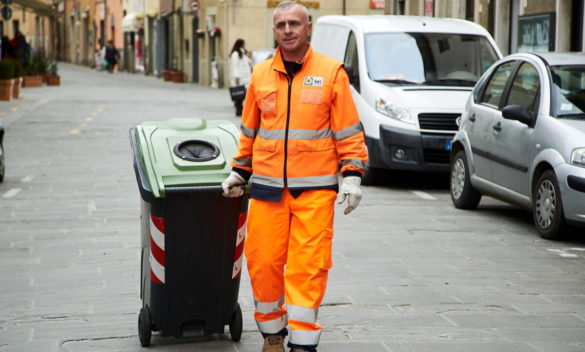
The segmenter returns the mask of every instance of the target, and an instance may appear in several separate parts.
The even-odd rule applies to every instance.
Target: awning
[[[28,8],[32,9],[38,14],[44,16],[51,16],[55,14],[55,12],[52,6],[39,0],[13,0],[13,3]]]
[[[130,13],[125,16],[122,20],[122,31],[125,32],[130,32],[135,31],[139,28],[143,26],[143,24],[144,14],[140,13]]]

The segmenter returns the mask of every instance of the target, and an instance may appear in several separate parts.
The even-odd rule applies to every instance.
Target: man
[[[328,271],[331,266],[334,209],[339,173],[343,176],[338,198],[339,203],[348,200],[345,215],[356,208],[361,198],[360,183],[367,156],[362,129],[352,97],[347,76],[341,63],[313,51],[308,41],[312,26],[306,7],[288,0],[278,5],[273,14],[273,31],[279,45],[273,58],[257,65],[254,69],[244,105],[240,139],[237,152],[232,162],[233,171],[222,184],[225,196],[232,197],[242,196],[243,190],[236,186],[251,178],[251,197],[245,250],[255,303],[255,319],[264,338],[263,352],[284,352],[284,340],[289,324],[291,333],[288,345],[292,352],[314,352],[318,344],[321,328],[316,322],[318,309],[325,293]]]

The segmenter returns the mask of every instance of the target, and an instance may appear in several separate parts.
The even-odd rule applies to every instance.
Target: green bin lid
[[[239,132],[232,122],[221,120],[208,120],[196,118],[179,118],[163,121],[153,121],[145,122],[135,128],[141,152],[141,156],[145,172],[153,192],[153,197],[164,197],[166,189],[174,187],[206,186],[219,185],[229,174],[231,170],[230,161],[236,152]]]

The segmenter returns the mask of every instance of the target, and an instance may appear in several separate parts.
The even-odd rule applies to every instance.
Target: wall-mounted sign
[[[434,12],[434,0],[424,0],[424,16],[433,16]]]
[[[555,50],[555,13],[543,13],[543,14],[520,16],[518,19],[518,52],[546,52]]]
[[[384,9],[385,7],[385,0],[370,0],[370,9]]]

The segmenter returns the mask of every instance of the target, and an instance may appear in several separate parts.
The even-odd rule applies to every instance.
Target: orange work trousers
[[[292,328],[289,342],[294,345],[307,346],[317,346],[322,328],[316,324],[318,309],[325,293],[329,269],[332,264],[331,259],[333,231],[334,205],[337,193],[333,190],[305,190],[295,199],[286,188],[279,203],[252,199],[248,215],[248,233],[245,246],[245,251],[256,308],[254,316],[261,332],[265,334],[278,333],[288,325]]]

